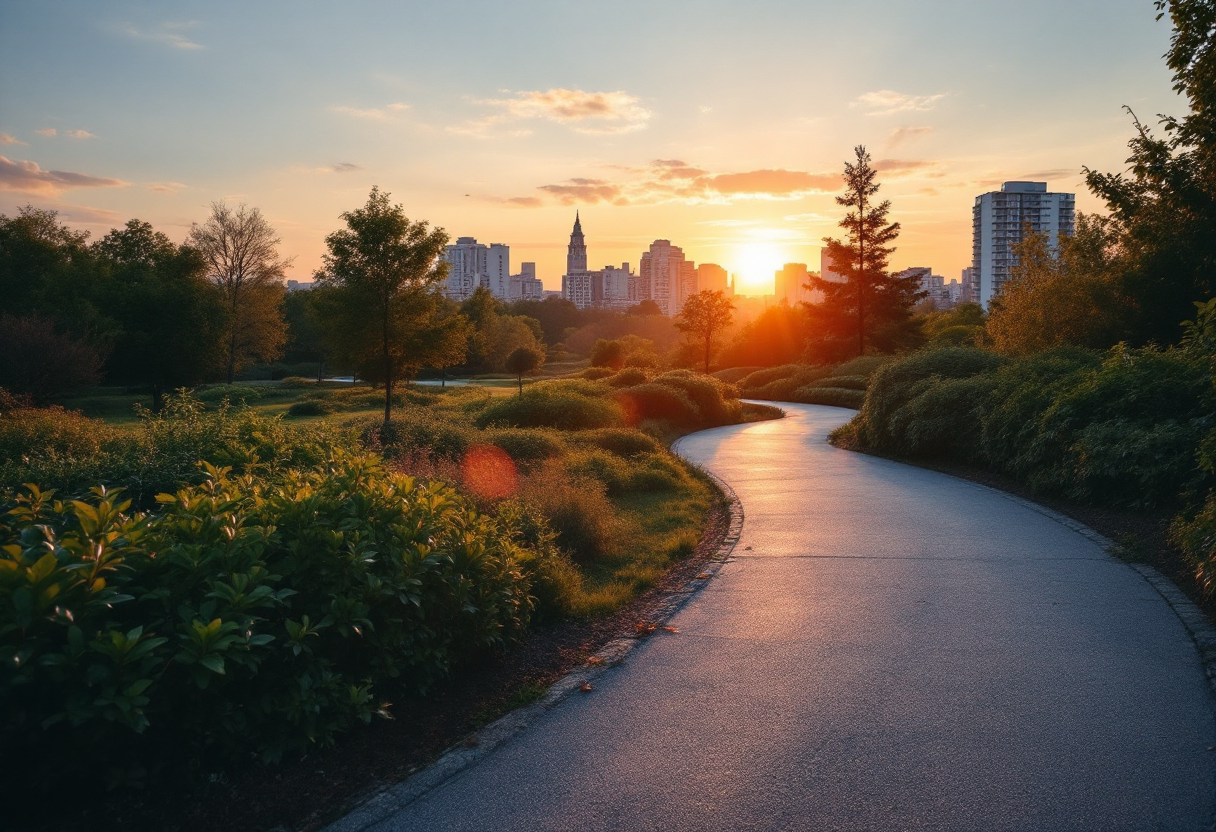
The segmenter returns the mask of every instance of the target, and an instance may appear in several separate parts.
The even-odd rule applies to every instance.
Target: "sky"
[[[533,260],[547,289],[559,289],[574,212],[580,211],[592,268],[637,261],[653,239],[668,238],[696,262],[717,262],[736,274],[742,292],[771,291],[771,273],[786,261],[818,266],[822,237],[838,235],[842,167],[860,143],[870,151],[900,233],[892,267],[929,266],[950,280],[969,264],[974,197],[1015,179],[1046,181],[1052,191],[1076,192],[1078,211],[1099,213],[1103,206],[1084,189],[1082,169],[1122,171],[1133,126],[1125,105],[1145,121],[1185,112],[1161,57],[1169,45],[1169,22],[1156,22],[1152,0],[855,0],[739,0],[562,2],[398,2],[0,0],[0,214],[28,205],[57,210],[62,220],[97,237],[135,217],[179,240],[221,200],[258,207],[280,233],[292,280],[310,280],[344,211],[362,207],[373,185],[389,192],[409,216],[459,235],[510,245],[512,271]]]

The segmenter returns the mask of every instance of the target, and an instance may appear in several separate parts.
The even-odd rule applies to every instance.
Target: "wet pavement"
[[[747,515],[733,558],[670,623],[678,632],[659,631],[585,695],[571,696],[494,753],[375,826],[377,830],[1016,830],[1211,830],[1216,792],[1216,724],[1211,693],[1192,642],[1170,607],[1140,575],[1074,530],[992,490],[933,472],[831,448],[825,436],[853,412],[831,407],[786,405],[787,419],[704,431],[681,440],[679,451],[732,485]]]

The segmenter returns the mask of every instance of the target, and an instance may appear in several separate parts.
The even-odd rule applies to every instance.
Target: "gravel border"
[[[492,753],[518,733],[526,729],[572,694],[581,690],[613,667],[622,663],[644,638],[640,636],[618,638],[609,642],[585,663],[554,683],[538,701],[509,713],[480,729],[446,752],[430,766],[370,798],[345,816],[325,827],[323,832],[361,832],[386,819]],[[739,538],[744,520],[743,508],[733,489],[717,476],[699,468],[727,497],[730,520],[726,535],[716,552],[706,561],[696,577],[649,609],[645,617],[647,622],[660,626],[677,612],[712,579],[729,559]]]

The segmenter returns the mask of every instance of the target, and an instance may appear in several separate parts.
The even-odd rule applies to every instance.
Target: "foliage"
[[[209,219],[203,225],[193,224],[187,238],[189,245],[200,253],[205,263],[207,277],[220,289],[227,312],[222,345],[228,384],[233,383],[236,373],[251,362],[273,360],[281,354],[287,335],[281,307],[285,293],[284,276],[291,259],[281,257],[277,251],[280,241],[274,229],[258,210],[241,204],[235,211],[222,202],[215,202]]]
[[[64,503],[33,487],[9,496],[0,507],[0,646],[10,670],[0,680],[6,708],[0,731],[6,751],[28,761],[27,778],[71,776],[136,761],[158,748],[157,760],[186,760],[207,767],[257,754],[268,761],[330,743],[338,732],[387,712],[376,693],[383,687],[424,691],[462,660],[511,640],[525,628],[533,610],[527,564],[557,557],[556,551],[525,550],[518,525],[505,515],[485,516],[449,487],[436,482],[424,487],[405,477],[388,473],[373,458],[338,453],[314,468],[293,472],[276,482],[207,466],[204,482],[163,496],[158,514],[135,514],[119,494],[98,489],[87,499]],[[74,749],[69,757],[36,753],[47,744]]]
[[[53,321],[35,313],[29,313],[19,318],[0,314],[0,385],[16,393],[30,396],[35,401],[41,403],[57,395],[82,387],[93,385],[100,381],[104,352],[98,345],[59,330]]]
[[[410,222],[401,205],[391,205],[388,193],[373,188],[364,207],[340,215],[348,227],[327,235],[323,269],[316,275],[318,308],[324,311],[326,332],[339,355],[360,369],[361,376],[384,383],[384,424],[391,421],[394,382],[424,366],[449,361],[449,339],[442,333],[456,324],[437,315],[439,300],[431,291],[445,276],[447,266],[441,255],[449,237],[440,229],[430,229],[426,222]]]
[[[865,391],[822,384],[812,384],[794,390],[790,396],[789,400],[807,404],[816,404],[859,409],[863,404],[865,397]]]
[[[911,321],[911,307],[924,295],[914,277],[897,278],[888,273],[888,258],[894,250],[890,245],[899,235],[900,224],[888,222],[890,201],[873,202],[879,188],[869,154],[863,145],[855,148],[856,161],[845,165],[845,194],[836,198],[837,204],[850,210],[838,224],[848,232],[846,241],[825,237],[827,258],[845,278],[843,284],[812,275],[809,285],[824,295],[822,303],[808,305],[807,311],[813,336],[820,341],[838,341],[852,335],[855,355],[864,355],[870,345],[887,353],[905,346],[916,337]]]
[[[519,393],[522,397],[522,381],[523,375],[533,373],[543,366],[545,358],[544,354],[539,348],[530,346],[520,346],[507,356],[504,367],[507,371],[516,375],[519,387]]]
[[[808,323],[806,309],[800,304],[792,306],[782,303],[767,308],[756,318],[744,325],[731,342],[724,349],[720,357],[720,363],[729,366],[777,366],[796,362],[803,355],[806,345]]]
[[[607,389],[592,382],[552,381],[533,384],[518,397],[497,400],[476,416],[475,423],[479,428],[495,425],[518,427],[548,427],[570,430],[620,426],[624,423],[624,412],[607,395]]]
[[[732,301],[721,290],[702,290],[687,299],[675,321],[675,326],[690,337],[692,343],[696,344],[703,352],[705,374],[710,373],[710,362],[716,342],[720,339],[722,331],[730,325],[735,307]]]
[[[986,330],[996,350],[1006,355],[1025,355],[1065,345],[1105,350],[1120,340],[1129,308],[1129,302],[1121,293],[1112,268],[1116,243],[1108,222],[1099,217],[1080,215],[1077,221],[1076,236],[1060,238],[1058,253],[1051,252],[1046,234],[1035,234],[1028,228],[1021,242],[1012,250],[1017,260],[1011,271],[1011,278],[994,299]]]

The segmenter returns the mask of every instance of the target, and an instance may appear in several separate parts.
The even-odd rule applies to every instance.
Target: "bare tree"
[[[286,340],[286,325],[280,307],[285,292],[284,275],[292,259],[279,256],[278,248],[281,241],[274,229],[256,208],[249,208],[242,203],[235,211],[223,202],[214,202],[210,218],[204,223],[192,225],[187,242],[201,252],[207,262],[209,276],[223,291],[229,316],[226,343],[227,381],[232,383],[237,372],[251,361],[269,361],[278,357]]]

